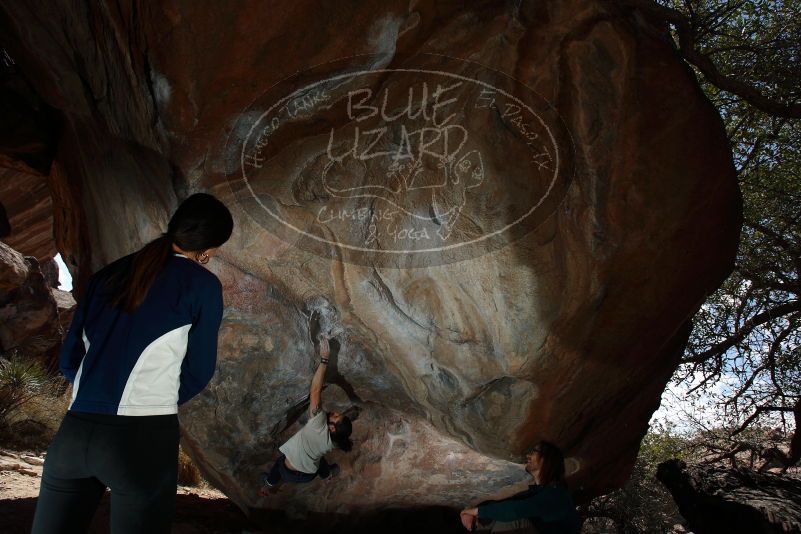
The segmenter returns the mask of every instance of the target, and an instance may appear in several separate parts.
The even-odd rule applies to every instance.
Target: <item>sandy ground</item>
[[[44,457],[38,454],[31,452],[0,449],[0,532],[6,534],[29,533],[38,495]],[[176,518],[173,528],[174,534],[196,534],[258,532],[247,520],[240,510],[220,492],[212,488],[179,486],[176,511]],[[89,532],[93,534],[108,533],[109,501],[107,492],[100,504]]]

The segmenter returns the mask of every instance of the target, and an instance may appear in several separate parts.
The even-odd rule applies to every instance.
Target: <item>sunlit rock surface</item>
[[[71,316],[75,303],[70,294],[54,288],[43,274],[39,263],[34,257],[25,257],[4,243],[0,241],[0,354],[6,357],[23,357],[37,359],[51,369],[57,368],[57,355],[65,332],[60,321]]]
[[[579,495],[593,495],[624,483],[651,415],[683,349],[693,312],[730,271],[739,234],[740,199],[721,121],[659,29],[609,2],[552,0],[543,2],[455,4],[422,1],[351,5],[329,2],[198,4],[191,2],[92,4],[76,10],[61,2],[8,2],[1,8],[10,28],[0,38],[44,100],[64,117],[50,184],[58,217],[55,234],[80,286],[91,272],[160,234],[179,199],[196,190],[212,190],[231,206],[236,222],[234,237],[208,266],[224,281],[226,310],[220,337],[218,372],[209,388],[181,411],[185,443],[205,474],[243,508],[284,508],[294,513],[357,513],[388,507],[461,506],[526,478],[518,463],[526,449],[543,437],[559,444],[572,459],[571,485]],[[358,410],[353,453],[331,455],[344,469],[339,480],[286,489],[273,501],[257,497],[258,472],[275,460],[278,446],[298,428],[314,367],[312,337],[322,331],[335,339],[338,350],[325,397],[341,408]],[[425,97],[404,113],[409,94]]]

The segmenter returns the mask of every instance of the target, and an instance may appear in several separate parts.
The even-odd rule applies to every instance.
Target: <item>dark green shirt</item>
[[[532,521],[540,534],[580,534],[580,520],[569,492],[564,484],[556,483],[546,486],[530,485],[529,489],[503,500],[480,505],[478,509],[478,517],[492,519],[498,521],[512,521],[527,518]]]

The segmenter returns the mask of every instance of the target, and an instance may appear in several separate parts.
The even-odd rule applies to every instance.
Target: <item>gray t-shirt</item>
[[[327,422],[327,414],[322,410],[309,419],[305,426],[278,449],[286,456],[291,465],[298,471],[310,474],[316,473],[319,466],[320,459],[334,448],[331,440]]]

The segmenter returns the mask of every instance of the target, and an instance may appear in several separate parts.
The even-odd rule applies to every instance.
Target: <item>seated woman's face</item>
[[[542,458],[539,450],[536,448],[530,452],[526,456],[526,471],[532,474],[539,471],[542,465]]]

